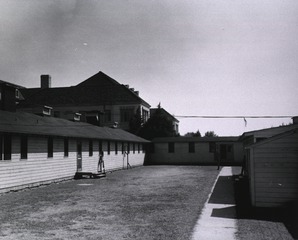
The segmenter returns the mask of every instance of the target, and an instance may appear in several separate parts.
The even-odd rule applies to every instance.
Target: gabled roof
[[[114,129],[106,127],[99,127],[89,124],[81,122],[74,122],[63,119],[51,117],[43,117],[28,113],[22,112],[9,112],[0,110],[0,133],[23,134],[64,137],[82,138],[91,139],[113,140],[116,141],[141,142],[148,142],[148,141],[123,130],[119,129]]]
[[[298,127],[298,124],[293,124],[289,125],[270,128],[263,129],[251,131],[243,133],[239,140],[241,140],[247,137],[251,136],[260,137],[264,137],[268,138],[275,135],[285,132],[289,131]]]
[[[237,142],[239,138],[240,137],[229,136],[227,137],[172,137],[156,138],[151,141],[154,142],[159,143],[170,142]]]
[[[21,108],[32,107],[40,105],[48,105],[53,107],[58,106],[72,105],[79,106],[106,105],[133,104],[142,104],[150,108],[150,105],[142,99],[134,92],[102,72],[99,72],[81,83],[75,86],[70,87],[52,88],[40,89],[37,92],[36,89],[21,89],[27,99],[22,103],[20,105]]]
[[[0,81],[0,85],[4,85],[18,89],[24,89],[25,87],[19,85],[13,84],[12,83],[1,80]]]
[[[150,111],[150,115],[151,115],[155,114],[157,110],[160,110],[161,111],[161,115],[162,114],[168,118],[172,120],[171,121],[179,122],[179,120],[177,120],[174,116],[169,113],[163,108],[151,108]]]
[[[248,146],[245,148],[251,149],[249,148],[254,148],[267,143],[277,140],[281,138],[295,134],[297,134],[298,132],[298,125],[295,126],[297,127],[293,129],[282,133],[278,134],[266,139],[261,141]],[[298,144],[297,147],[298,149]]]

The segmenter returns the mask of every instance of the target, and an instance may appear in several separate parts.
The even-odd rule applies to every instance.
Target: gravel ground
[[[195,224],[199,217],[200,213],[218,173],[216,167],[196,166],[150,166],[136,168],[126,171],[119,171],[109,174],[103,179],[87,179],[70,181],[27,190],[5,194],[0,197],[1,214],[0,219],[1,224],[0,233],[0,239],[95,239],[99,240],[120,239],[160,239],[164,240],[169,239],[189,239]]]

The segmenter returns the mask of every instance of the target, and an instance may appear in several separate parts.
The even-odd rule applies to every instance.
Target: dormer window
[[[79,113],[74,113],[74,121],[80,121],[81,117],[81,114]]]
[[[48,106],[44,106],[43,109],[43,115],[47,116],[51,116],[52,110],[53,108]]]

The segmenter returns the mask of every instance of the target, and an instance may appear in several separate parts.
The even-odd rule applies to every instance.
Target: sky
[[[0,0],[0,79],[27,87],[40,87],[40,74],[50,74],[52,78],[52,87],[73,86],[102,71],[122,84],[128,84],[140,92],[140,96],[154,108],[159,104],[166,110],[177,117],[181,135],[199,130],[203,136],[206,131],[212,131],[221,136],[241,135],[243,132],[290,123],[291,118],[257,119],[233,119],[183,118],[177,116],[298,116],[298,0],[224,0],[94,0]]]

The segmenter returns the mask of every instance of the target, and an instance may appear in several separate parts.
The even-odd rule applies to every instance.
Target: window
[[[2,136],[0,134],[0,160],[3,160],[3,156],[2,158],[3,152],[3,146],[2,148],[3,144]]]
[[[118,144],[116,140],[115,143],[115,154],[118,154]]]
[[[15,96],[18,100],[20,98],[20,94],[18,89],[15,89]]]
[[[170,142],[169,144],[168,142],[168,152],[170,153],[174,153],[175,151],[175,146],[174,142]]]
[[[111,122],[111,110],[105,110],[104,113],[104,122]]]
[[[134,108],[121,108],[120,111],[120,121],[123,122],[129,122],[130,120],[134,115]]]
[[[209,142],[209,152],[214,153],[216,152],[216,143],[214,142]]]
[[[122,145],[121,150],[123,155],[125,150],[124,146],[125,148],[124,143],[123,141],[121,145]]]
[[[135,153],[135,143],[133,143],[133,153]]]
[[[195,143],[193,142],[189,142],[189,153],[194,153],[195,151]]]
[[[21,142],[20,141],[21,149],[21,159],[27,159],[28,155],[27,157],[28,153],[28,140],[27,136],[21,136],[20,140]]]
[[[0,160],[11,160],[11,154],[12,144],[12,140],[10,135],[2,135],[4,136],[0,136]]]
[[[93,156],[93,141],[91,140],[89,140],[89,156]]]
[[[108,141],[107,144],[107,151],[109,155],[110,153],[110,141]]]
[[[48,158],[52,158],[53,156],[53,138],[52,137],[48,137]]]
[[[127,153],[130,153],[130,143],[128,141],[127,146]]]
[[[79,113],[74,113],[73,118],[74,116],[74,121],[79,122],[81,119],[81,114]]]
[[[140,143],[138,143],[138,153],[140,153]]]
[[[149,117],[149,111],[148,111],[143,108],[142,111],[142,117],[143,123],[147,122],[147,121]]]
[[[43,109],[43,115],[50,116],[51,116],[52,112],[52,110],[53,108],[48,106],[44,106]]]
[[[69,140],[66,138],[64,138],[64,157],[68,157],[69,155]]]
[[[232,145],[227,145],[227,152],[231,153],[233,148]]]

